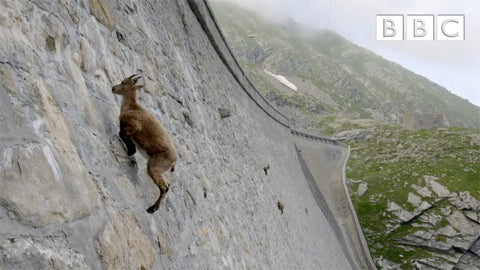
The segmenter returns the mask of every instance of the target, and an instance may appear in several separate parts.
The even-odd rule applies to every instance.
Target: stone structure
[[[416,111],[411,110],[406,113],[403,118],[403,126],[408,129],[413,130],[428,129],[440,127],[448,127],[449,125],[447,120],[442,113],[424,113]]]
[[[332,139],[308,135],[310,143],[330,150],[316,153],[318,160],[330,160],[332,178],[317,176],[316,182],[331,182],[342,201],[330,194],[324,199],[331,209],[330,214],[306,176],[309,168],[300,163],[292,137],[304,134],[297,131],[292,133],[289,120],[269,105],[250,83],[230,52],[213,18],[208,4],[200,0],[134,1],[129,0],[109,1],[104,0],[48,2],[50,1],[0,1],[0,190],[0,261],[2,269],[315,269],[374,269],[353,212],[342,187],[346,148]],[[144,211],[156,194],[154,184],[147,177],[145,159],[139,155],[128,158],[118,136],[118,119],[120,100],[111,93],[111,86],[132,73],[142,73],[146,90],[139,92],[139,101],[159,119],[171,135],[178,149],[179,159],[174,174],[167,175],[173,181],[164,205],[152,216]],[[279,201],[285,206],[283,215],[276,209]],[[267,164],[271,165],[267,177],[262,169]]]

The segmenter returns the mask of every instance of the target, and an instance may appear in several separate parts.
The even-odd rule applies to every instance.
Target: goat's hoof
[[[151,214],[152,214],[156,211],[159,210],[157,209],[159,208],[154,205],[153,205],[146,210],[146,211]]]
[[[133,151],[130,150],[127,152],[128,156],[131,156],[135,154],[136,152],[136,150],[131,150]]]

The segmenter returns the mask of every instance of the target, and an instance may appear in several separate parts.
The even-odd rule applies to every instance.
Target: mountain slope
[[[299,121],[299,125],[314,128],[322,118],[332,115],[353,119],[363,118],[384,121],[401,122],[404,113],[410,110],[419,110],[427,112],[443,112],[451,126],[473,127],[480,128],[480,108],[457,96],[433,82],[348,41],[334,32],[313,30],[290,21],[282,25],[277,25],[229,4],[217,3],[214,8],[218,20],[231,48],[257,88],[265,94],[267,98],[288,114],[292,115]],[[277,81],[265,71],[283,76],[298,87],[298,93]]]

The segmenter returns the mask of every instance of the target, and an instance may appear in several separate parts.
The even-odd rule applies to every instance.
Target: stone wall
[[[412,130],[427,129],[441,127],[448,127],[449,125],[447,120],[442,113],[423,113],[415,111],[409,111],[404,115],[403,122],[403,126],[408,129]]]
[[[298,159],[286,118],[276,113],[248,83],[220,41],[213,39],[216,27],[204,1],[131,1],[80,0],[76,1],[0,1],[0,169],[0,261],[3,269],[314,269],[349,269],[354,267],[340,240],[313,195]],[[139,92],[139,101],[164,124],[178,149],[179,157],[175,172],[167,175],[172,184],[165,202],[153,216],[144,210],[158,197],[158,191],[145,172],[146,161],[140,154],[128,158],[118,135],[119,97],[111,94],[111,86],[133,73],[143,74],[145,89]],[[267,176],[262,169],[267,164],[271,167]],[[281,202],[283,213],[278,209]]]

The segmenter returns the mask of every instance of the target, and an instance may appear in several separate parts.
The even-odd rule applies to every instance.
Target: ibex
[[[135,74],[124,79],[121,83],[112,87],[112,93],[123,96],[119,118],[120,120],[120,131],[119,135],[121,139],[125,144],[129,156],[135,154],[137,147],[144,156],[148,156],[147,171],[149,175],[160,189],[160,194],[156,202],[146,210],[149,213],[154,213],[159,207],[161,202],[165,197],[169,189],[169,184],[165,178],[163,173],[169,170],[173,172],[177,157],[176,150],[165,128],[156,120],[154,116],[141,106],[136,100],[136,91],[145,85],[135,85],[140,77]]]

